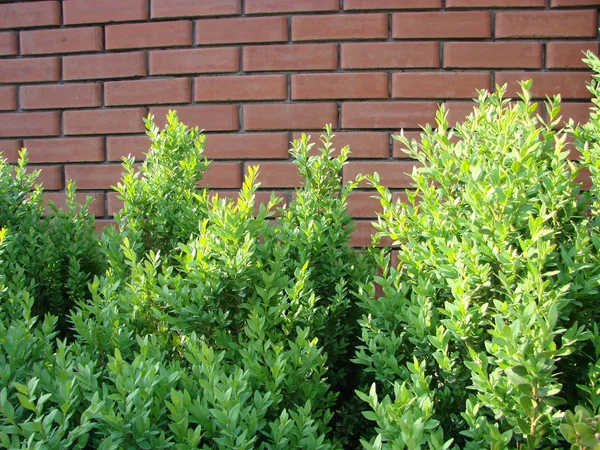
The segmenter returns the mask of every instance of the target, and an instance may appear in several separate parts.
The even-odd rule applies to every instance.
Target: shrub
[[[202,153],[204,138],[197,129],[188,129],[171,113],[165,131],[158,131],[151,120],[146,121],[152,144],[146,161],[136,173],[131,159],[124,162],[125,174],[117,189],[126,206],[118,216],[119,230],[108,230],[103,240],[109,267],[105,276],[97,276],[89,286],[90,300],[80,302],[71,315],[74,342],[52,341],[55,318],[47,316],[41,325],[32,316],[29,296],[24,292],[13,320],[0,330],[1,355],[9,365],[24,368],[18,377],[6,376],[0,386],[0,443],[5,446],[96,448],[304,448],[317,449],[338,448],[343,440],[339,427],[332,433],[332,418],[340,408],[338,393],[353,387],[347,380],[348,354],[353,353],[353,293],[374,267],[368,254],[354,251],[349,245],[351,222],[346,210],[346,197],[357,184],[342,185],[339,172],[347,157],[347,148],[335,157],[329,129],[324,137],[322,150],[313,156],[306,136],[294,143],[292,152],[305,182],[292,203],[281,208],[278,221],[274,218],[279,199],[273,197],[267,205],[255,205],[258,169],[250,167],[237,200],[225,200],[196,188],[207,163]],[[29,352],[25,357],[12,347],[26,343]]]
[[[530,101],[529,83],[525,82],[518,102],[504,98],[505,88],[499,86],[493,95],[480,91],[476,110],[453,131],[449,128],[444,109],[438,111],[436,128],[426,127],[419,142],[398,138],[422,165],[411,173],[415,190],[408,194],[408,203],[392,203],[390,192],[373,178],[384,210],[377,225],[380,235],[390,237],[398,247],[398,267],[389,267],[390,255],[379,257],[380,276],[362,292],[362,343],[355,359],[373,379],[372,388],[358,393],[371,407],[365,416],[376,423],[375,437],[366,434],[362,444],[368,449],[440,448],[493,449],[516,448],[557,448],[582,437],[583,423],[589,425],[581,448],[598,447],[590,417],[598,413],[598,314],[597,303],[600,274],[598,220],[590,205],[598,206],[597,183],[591,194],[582,192],[577,177],[589,165],[598,183],[598,110],[583,130],[575,132],[587,161],[580,167],[569,161],[565,146],[566,132],[560,129],[559,98],[547,101],[545,121],[536,115],[539,106]],[[567,413],[567,422],[561,426],[566,409],[576,407],[586,396],[592,401],[592,412]],[[598,106],[598,82],[591,85]],[[382,295],[375,296],[375,283],[380,284]],[[596,70],[600,69],[596,58],[589,54]]]
[[[61,332],[66,333],[68,313],[75,303],[88,298],[87,283],[104,269],[105,263],[94,227],[94,218],[88,212],[90,197],[82,207],[75,198],[75,185],[68,183],[66,209],[62,211],[50,203],[50,212],[44,207],[41,186],[34,185],[40,171],[27,173],[25,166],[27,162],[26,153],[22,151],[17,167],[10,166],[5,160],[0,159],[0,229],[5,229],[3,248],[3,258],[0,264],[0,272],[3,276],[4,290],[0,292],[0,302],[9,304],[2,308],[5,313],[10,310],[11,296],[20,296],[25,291],[36,300],[33,305],[34,314],[42,316],[47,312],[57,316]]]

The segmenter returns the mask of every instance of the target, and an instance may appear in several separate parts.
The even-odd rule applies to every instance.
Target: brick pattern
[[[599,51],[598,24],[600,0],[107,0],[92,2],[87,0],[10,0],[0,3],[0,151],[9,162],[16,162],[20,146],[28,147],[31,169],[40,169],[47,201],[64,204],[65,179],[75,179],[81,196],[94,196],[92,211],[98,218],[98,228],[110,223],[121,202],[109,188],[119,180],[121,159],[128,154],[141,161],[149,147],[142,120],[150,112],[161,126],[169,109],[177,109],[181,120],[207,131],[206,155],[214,161],[203,182],[225,197],[234,195],[248,166],[260,163],[261,199],[273,190],[288,201],[300,180],[288,152],[290,141],[309,131],[315,143],[326,122],[334,126],[336,147],[351,145],[351,160],[343,172],[344,180],[376,171],[398,197],[410,186],[409,174],[414,164],[390,136],[405,127],[408,137],[417,137],[419,126],[433,122],[437,106],[443,102],[449,109],[449,119],[453,124],[471,111],[476,89],[491,89],[497,84],[507,84],[509,96],[517,93],[519,79],[534,79],[533,96],[542,100],[547,95],[562,94],[564,117],[584,122],[588,116],[590,95],[585,86],[591,76],[581,58],[583,50]],[[354,244],[370,243],[370,221],[380,208],[366,184],[350,197],[350,212],[358,220]]]

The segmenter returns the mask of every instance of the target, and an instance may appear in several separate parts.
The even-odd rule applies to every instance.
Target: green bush
[[[152,144],[146,161],[136,173],[132,160],[126,160],[123,181],[116,187],[125,204],[117,218],[119,230],[108,230],[102,240],[109,267],[89,284],[89,300],[80,302],[71,315],[73,341],[53,340],[55,317],[48,315],[40,325],[32,315],[30,296],[23,294],[12,320],[0,328],[1,356],[10,368],[20,367],[19,376],[3,376],[0,388],[0,444],[7,447],[49,448],[214,448],[317,449],[338,448],[347,437],[337,424],[344,422],[343,394],[354,388],[347,375],[356,331],[354,293],[375,267],[369,253],[355,252],[349,245],[352,222],[346,211],[346,198],[358,182],[342,185],[339,172],[347,157],[347,148],[335,157],[329,129],[317,156],[311,156],[307,137],[293,143],[293,155],[305,182],[289,206],[280,208],[279,220],[274,217],[279,199],[273,197],[267,205],[255,205],[258,168],[250,168],[236,201],[212,197],[206,189],[197,190],[197,183],[208,163],[202,153],[204,138],[196,129],[187,129],[171,112],[165,131],[158,131],[150,119],[146,124]]]
[[[423,165],[412,172],[415,190],[408,195],[408,203],[392,203],[391,193],[374,179],[384,211],[375,227],[399,246],[397,267],[390,267],[390,255],[378,258],[381,275],[362,292],[362,342],[355,359],[371,377],[372,387],[358,393],[371,409],[364,415],[375,423],[375,435],[365,434],[363,444],[366,449],[441,448],[490,449],[518,448],[527,449],[564,447],[567,441],[585,448],[600,448],[598,421],[600,356],[597,301],[600,276],[598,221],[598,174],[600,123],[598,109],[584,128],[561,130],[559,98],[547,101],[545,121],[536,115],[539,106],[531,101],[526,81],[518,102],[504,98],[505,88],[499,87],[494,95],[480,91],[476,110],[454,130],[449,128],[444,109],[438,111],[436,129],[427,126],[419,142],[398,138],[407,148],[407,153]],[[585,160],[579,166],[569,161],[565,142],[568,132],[574,133]],[[596,185],[589,194],[581,191],[577,176],[589,167]],[[598,74],[590,89],[599,101]],[[598,73],[598,59],[590,54],[591,65]],[[382,295],[375,296],[375,283],[381,287]],[[569,408],[577,408],[575,413],[564,413]],[[587,403],[589,410],[583,411],[581,403]]]

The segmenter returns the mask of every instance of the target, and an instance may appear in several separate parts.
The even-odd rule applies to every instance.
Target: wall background
[[[60,204],[64,199],[65,178],[74,180],[82,194],[96,196],[92,208],[100,226],[108,222],[121,205],[109,188],[120,180],[120,158],[130,153],[141,159],[148,146],[142,120],[150,111],[161,125],[168,109],[176,109],[185,124],[199,126],[208,132],[206,156],[214,160],[204,182],[227,196],[239,188],[246,165],[260,164],[265,199],[272,190],[288,199],[299,180],[288,154],[289,141],[304,130],[316,137],[327,122],[334,126],[336,146],[351,145],[352,161],[344,168],[344,178],[377,171],[385,184],[399,192],[408,186],[405,174],[413,167],[389,136],[401,128],[413,131],[433,120],[438,103],[447,103],[452,121],[460,119],[471,110],[475,90],[509,82],[509,94],[516,93],[516,79],[533,78],[536,98],[558,93],[564,98],[563,117],[583,121],[588,117],[589,94],[584,85],[591,78],[581,59],[583,49],[598,52],[599,0],[69,0],[0,3],[0,153],[13,163],[21,146],[28,148],[31,167],[39,169],[48,198]],[[349,209],[357,220],[356,245],[368,243],[378,202],[370,198],[372,191],[354,192]]]

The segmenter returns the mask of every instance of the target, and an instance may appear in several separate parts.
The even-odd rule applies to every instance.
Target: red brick
[[[14,32],[0,32],[0,55],[17,55],[17,34]]]
[[[78,189],[109,189],[117,184],[121,181],[123,168],[120,164],[111,164],[107,165],[93,164],[83,164],[79,165],[65,165],[65,178],[74,181]]]
[[[0,65],[0,83],[9,83],[13,82],[20,83],[35,82],[52,81],[56,81],[60,80],[60,62],[59,58],[53,57],[46,57],[42,58],[3,59]]]
[[[477,96],[476,89],[491,90],[491,78],[489,73],[449,72],[404,72],[392,74],[392,96],[396,98],[472,98]]]
[[[292,85],[292,99],[349,99],[388,98],[388,73],[329,73],[327,74],[304,74],[292,75],[291,81]]]
[[[192,105],[190,106],[154,107],[150,109],[150,113],[155,116],[157,125],[162,128],[166,122],[166,116],[169,110],[175,109],[181,122],[191,127],[197,126],[206,131],[234,131],[239,130],[239,109],[237,105]]]
[[[354,161],[347,164],[343,169],[343,180],[346,182],[353,180],[360,174],[364,175],[376,173],[380,176],[381,184],[389,188],[410,188],[413,182],[410,176],[414,167],[418,167],[419,163],[415,161],[385,161],[379,162],[377,161],[359,162]]]
[[[104,199],[105,197],[103,192],[87,192],[83,193],[77,193],[76,198],[77,202],[82,205],[85,203],[87,197],[92,197],[93,199],[88,209],[89,213],[97,217],[103,217],[106,213],[104,203]],[[66,209],[66,194],[63,192],[45,192],[43,198],[44,203],[46,206],[46,214],[50,213],[51,211],[49,204],[51,202],[60,209]]]
[[[272,193],[277,198],[281,199],[280,203],[276,206],[279,207],[289,203],[289,193],[281,190],[276,191],[270,190],[272,191],[259,191],[255,192],[255,208],[254,213],[258,215],[259,209],[261,204],[267,205],[270,201]],[[217,190],[211,189],[210,196],[211,201],[214,201],[216,196],[220,200],[225,199],[236,202],[239,197],[239,190]],[[273,217],[281,217],[281,214],[276,210],[271,210],[274,214]]]
[[[70,108],[93,107],[102,106],[101,83],[71,83],[69,84],[42,85],[26,86],[20,88],[21,109],[61,109]]]
[[[119,198],[119,194],[115,192],[107,192],[107,208],[106,215],[113,216],[121,211],[124,205],[123,200]]]
[[[242,184],[242,170],[240,162],[220,162],[210,164],[201,181],[199,186],[204,186],[212,188],[239,188]]]
[[[189,78],[172,78],[168,79],[153,79],[107,82],[104,86],[105,105],[109,106],[120,105],[143,105],[158,104],[181,103],[189,103],[191,100],[191,84]]]
[[[8,111],[17,109],[17,87],[6,87],[0,86],[0,111]]]
[[[336,131],[334,135],[332,142],[337,150],[335,154],[339,154],[339,150],[345,146],[349,146],[350,150],[350,159],[371,158],[388,158],[389,154],[389,133],[381,132],[358,132]],[[315,148],[322,147],[319,135],[315,134],[310,137],[309,142],[316,143]],[[293,133],[292,136],[294,140],[301,138],[301,133]],[[318,154],[315,150],[313,153]]]
[[[250,133],[246,134],[207,134],[205,144],[205,154],[208,159],[286,159],[289,157],[289,137],[288,133]]]
[[[491,37],[491,20],[489,12],[477,11],[469,12],[403,12],[393,14],[392,25],[392,35],[394,39],[447,38],[487,38]]]
[[[339,11],[339,0],[246,0],[245,5],[245,10],[246,14],[274,13],[297,12],[330,11]]]
[[[137,160],[145,160],[145,154],[149,151],[151,144],[150,139],[145,135],[136,135],[132,136],[107,136],[107,159],[110,161],[121,161],[123,157],[132,156]]]
[[[93,55],[81,55],[67,56],[63,58],[63,76],[64,80],[96,79],[125,78],[147,75],[146,56],[143,52],[129,52],[127,53],[116,53]]]
[[[439,67],[439,44],[435,42],[385,42],[381,43],[351,43],[341,44],[341,68],[346,69],[387,68],[428,68]]]
[[[522,91],[517,81],[532,79],[533,83],[531,91],[534,98],[546,98],[544,97],[560,94],[563,99],[576,98],[589,98],[591,95],[585,85],[591,81],[591,76],[589,73],[577,72],[496,72],[495,83],[501,85],[508,84],[507,96],[515,96]]]
[[[354,223],[355,228],[350,241],[350,245],[357,247],[364,247],[371,246],[372,242],[372,237],[376,234],[377,230],[373,226],[372,221],[368,220],[356,220]],[[388,247],[392,246],[392,240],[385,237],[380,239],[377,244],[378,248],[384,246]]]
[[[318,70],[337,69],[337,45],[333,44],[297,44],[292,46],[288,45],[248,46],[243,48],[243,67],[244,71]]]
[[[448,42],[444,44],[444,68],[541,68],[542,64],[542,47],[541,43],[525,42],[512,43],[510,42]]]
[[[471,101],[450,101],[448,102],[444,102],[447,112],[447,120],[450,126],[454,126],[458,123],[464,121],[466,117],[472,113],[474,108],[478,105]]]
[[[348,102],[342,103],[341,117],[342,119],[342,127],[346,129],[369,128],[396,129],[405,128],[417,128],[433,122],[436,110],[436,102],[419,102],[415,101],[401,102],[369,102]]]
[[[63,116],[64,124],[64,134],[69,135],[96,134],[114,134],[144,132],[144,124],[143,119],[146,114],[146,108],[111,108],[113,109],[70,111],[65,111]]]
[[[27,147],[30,162],[35,163],[44,163],[55,162],[55,163],[72,162],[104,161],[104,139],[99,137],[83,138],[25,139],[23,145],[26,149]]]
[[[298,41],[323,40],[387,39],[388,35],[388,14],[355,14],[315,15],[297,16],[292,18],[292,41]]]
[[[19,151],[22,147],[22,141],[18,140],[0,140],[0,158],[5,159],[9,163],[16,163],[18,159],[18,155]]]
[[[296,103],[294,104],[260,104],[244,105],[244,129],[249,130],[289,130],[294,129],[298,130],[321,129],[327,124],[332,124],[333,128],[337,128],[338,106],[334,103]]]
[[[5,28],[22,28],[60,25],[60,3],[57,1],[39,1],[41,2],[21,3],[12,3],[0,5],[0,29]]]
[[[589,67],[581,60],[585,57],[583,52],[588,51],[598,54],[598,42],[582,41],[571,41],[569,42],[550,42],[546,44],[546,67],[551,69],[560,68],[585,68]]]
[[[99,51],[103,49],[102,34],[102,29],[99,27],[84,27],[80,28],[72,28],[45,30],[40,30],[24,31],[20,33],[20,42],[21,54],[44,54],[65,53],[88,52]]]
[[[69,0],[63,2],[63,17],[65,25],[91,23],[125,22],[129,21],[148,20],[148,4],[147,0],[104,0],[96,2],[91,2],[88,0]]]
[[[28,165],[27,170],[30,173],[37,170],[39,171],[39,175],[36,180],[36,184],[42,185],[45,190],[59,190],[64,188],[64,183],[62,171],[62,166],[40,166]]]
[[[561,105],[561,112],[562,118],[565,123],[572,119],[576,124],[578,123],[583,124],[588,122],[590,114],[590,109],[593,105],[587,102],[572,102],[567,103],[563,102]]]
[[[96,219],[94,223],[96,233],[100,236],[103,232],[104,228],[109,227],[111,227],[118,228],[118,224],[116,220],[110,219]]]
[[[260,167],[258,178],[262,188],[291,188],[300,186],[301,178],[297,168],[291,161],[267,161],[255,162],[248,162],[244,164],[244,172],[246,172],[248,166],[254,166],[259,165]]]
[[[350,215],[355,218],[373,218],[377,217],[377,214],[382,212],[382,208],[380,202],[376,197],[378,193],[374,190],[368,191],[355,191],[350,194],[348,198],[348,203],[347,210]]]
[[[585,6],[600,5],[600,0],[551,0],[550,5],[552,7],[559,7],[580,6]]]
[[[286,42],[288,39],[287,17],[261,17],[259,18],[236,18],[214,19],[203,19],[196,21],[196,44],[246,43],[281,42]]]
[[[195,101],[201,102],[244,100],[266,100],[287,99],[287,79],[286,75],[277,75],[252,75],[230,76],[207,76],[195,78],[194,83]]]
[[[373,10],[382,9],[391,10],[395,9],[399,10],[408,9],[438,9],[442,7],[442,0],[344,0],[344,10]]]
[[[239,71],[239,49],[232,47],[221,47],[219,48],[206,48],[154,51],[150,52],[149,66],[151,75],[172,74],[235,72]]]
[[[499,8],[504,7],[546,7],[546,0],[447,0],[446,5],[447,8],[482,8],[495,7]]]
[[[106,49],[149,48],[158,47],[188,46],[192,44],[192,23],[189,21],[171,21],[169,22],[163,22],[145,23],[110,25],[105,27]]]
[[[0,137],[52,136],[56,136],[60,134],[60,116],[58,112],[30,112],[26,113],[8,113],[0,114],[0,122],[2,125],[0,128]]]
[[[152,18],[193,17],[204,16],[236,15],[241,13],[241,0],[152,0],[151,11]]]
[[[584,10],[548,11],[522,11],[516,12],[508,11],[496,12],[496,19],[495,34],[496,38],[533,38],[556,37],[595,37],[597,33],[597,10]]]

